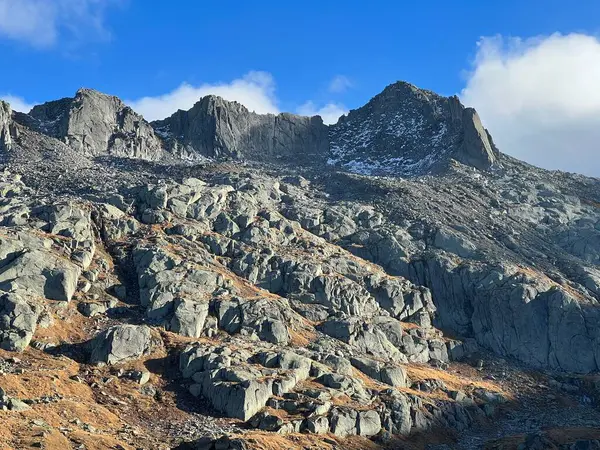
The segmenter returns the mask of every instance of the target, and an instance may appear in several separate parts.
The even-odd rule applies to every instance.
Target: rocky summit
[[[34,107],[28,114],[13,112],[8,104],[0,103],[0,443],[1,449],[532,449],[600,449],[600,304],[600,180],[579,175],[543,170],[514,159],[498,150],[474,109],[464,107],[456,97],[446,98],[399,81],[330,127],[318,117],[256,114],[239,104],[213,96],[203,97],[190,109],[151,124],[117,98],[84,88],[74,96]]]

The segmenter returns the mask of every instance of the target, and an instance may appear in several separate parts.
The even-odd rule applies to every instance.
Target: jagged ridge
[[[320,167],[327,163],[341,169],[364,174],[399,176],[416,176],[443,170],[451,158],[481,170],[488,170],[497,160],[498,150],[473,109],[464,107],[456,97],[445,98],[402,82],[389,86],[366,105],[341,118],[338,124],[327,128],[319,116],[305,117],[286,113],[259,115],[241,105],[212,95],[202,98],[188,111],[178,111],[168,118],[150,124],[115,97],[87,89],[80,89],[74,98],[66,98],[34,107],[29,114],[14,113],[14,121],[32,130],[58,139],[86,155],[111,155],[157,160],[171,155],[185,160],[214,159],[229,159]]]

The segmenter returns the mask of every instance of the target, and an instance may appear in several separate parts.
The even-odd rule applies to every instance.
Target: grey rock
[[[209,304],[206,302],[195,302],[191,300],[185,300],[179,299],[174,302],[174,311],[170,326],[171,331],[175,332],[184,336],[193,337],[200,337],[203,330],[205,321],[208,314]]]
[[[206,375],[202,379],[201,387],[203,396],[211,401],[214,408],[233,418],[237,418],[245,421],[249,419],[265,406],[267,401],[272,396],[272,382],[269,380],[262,381],[250,380],[239,383],[227,383],[214,380],[205,372],[202,373]]]
[[[37,131],[59,139],[78,151],[95,156],[108,154],[127,157],[134,157],[153,160],[160,159],[163,153],[162,144],[152,128],[141,116],[134,112],[116,97],[106,95],[90,89],[80,89],[73,98],[67,98],[35,106],[29,113],[29,124]]]
[[[123,285],[116,285],[113,287],[113,291],[115,295],[119,300],[124,301],[126,300],[127,296],[127,290],[125,286]]]
[[[11,131],[12,119],[12,111],[10,105],[4,101],[0,101],[0,150],[6,150],[10,149],[12,141]]]
[[[308,433],[317,434],[325,434],[329,432],[329,418],[322,416],[316,416],[318,417],[313,417],[306,419],[304,425],[305,429]]]
[[[467,239],[447,229],[440,228],[436,234],[434,240],[434,245],[448,252],[456,254],[459,256],[467,258],[473,257],[476,253],[476,248],[474,244]]]
[[[330,431],[336,436],[343,438],[357,434],[357,423],[358,413],[354,410],[337,408],[332,411],[330,418]],[[365,423],[367,429],[370,428],[366,421]]]
[[[306,163],[317,160],[324,160],[328,147],[328,132],[320,117],[307,118],[290,114],[269,115],[260,115],[250,111],[237,102],[230,102],[218,97],[210,95],[200,99],[190,111],[179,111],[167,119],[152,124],[159,134],[166,137],[173,152],[189,155],[198,155],[215,158],[225,157],[261,161],[287,160],[293,157],[296,161]]]
[[[16,293],[3,293],[0,297],[0,348],[11,351],[23,351],[30,343],[36,328],[37,322],[42,310],[40,306],[28,302]]]
[[[150,372],[144,370],[144,371],[133,370],[125,373],[126,376],[142,386],[149,382],[150,378]]]
[[[20,400],[15,398],[11,398],[9,402],[9,406],[8,406],[11,411],[20,412],[30,410],[31,408],[28,404]]]
[[[384,383],[394,387],[407,387],[409,384],[409,380],[406,372],[402,367],[398,366],[384,366],[380,372],[380,380]]]
[[[472,108],[465,108],[456,96],[446,98],[404,82],[398,82],[389,86],[364,106],[342,117],[331,129],[331,156],[328,162],[348,170],[370,175],[416,175],[437,172],[446,167],[450,157],[481,170],[488,170],[497,160],[497,152],[487,132],[483,127],[477,114]]]
[[[375,435],[379,433],[382,427],[380,417],[377,411],[371,410],[365,411],[359,411],[357,419],[357,434],[363,436],[370,437]]]
[[[474,406],[475,404],[474,400],[466,395],[464,392],[460,391],[450,391],[448,395],[457,402],[464,405],[469,406]]]
[[[262,412],[253,417],[250,421],[251,425],[262,430],[271,432],[279,430],[283,424],[283,420],[277,416],[264,412]]]
[[[108,309],[106,304],[92,303],[78,303],[78,309],[84,316],[89,317],[94,317],[106,313],[107,309]]]
[[[354,348],[364,354],[401,360],[403,359],[401,354],[397,347],[390,341],[389,337],[386,333],[372,325],[367,324],[365,320],[357,317],[350,317],[349,319],[341,320],[333,319],[321,324],[319,328],[323,333],[347,343]],[[399,328],[398,332],[402,335],[402,330]]]
[[[406,436],[410,434],[412,427],[411,402],[407,395],[393,390],[390,394],[389,398],[385,398],[385,402],[387,407],[387,413],[382,422],[383,427],[391,433]]]
[[[322,360],[322,363],[330,367],[333,371],[342,375],[347,375],[351,376],[353,372],[351,362],[347,358],[331,354],[327,354]]]
[[[76,290],[78,279],[81,269],[73,264],[47,251],[36,249],[24,250],[7,264],[0,268],[0,283],[15,282],[41,296],[51,299],[69,301]]]
[[[377,361],[366,358],[355,357],[351,359],[352,365],[370,377],[376,380],[395,387],[408,387],[410,384],[405,370],[400,366],[394,366],[383,364]]]
[[[115,364],[130,359],[138,358],[147,354],[152,350],[154,344],[150,328],[146,326],[126,325],[116,325],[98,334],[90,343],[90,363],[100,363]]]

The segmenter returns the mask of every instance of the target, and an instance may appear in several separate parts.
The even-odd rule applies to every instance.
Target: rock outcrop
[[[35,106],[27,115],[21,114],[17,116],[20,122],[36,131],[56,138],[64,142],[77,151],[85,155],[95,156],[108,154],[123,157],[132,157],[153,160],[160,159],[163,155],[162,142],[155,134],[151,126],[138,114],[116,97],[103,94],[91,89],[80,89],[73,98],[67,98]]]
[[[125,361],[130,359],[139,358],[150,353],[155,345],[152,338],[151,329],[146,326],[124,325],[117,325],[106,330],[95,337],[90,343],[90,363],[95,364],[99,363],[114,364]]]
[[[5,102],[0,100],[0,151],[5,150],[10,148],[12,142],[11,131],[10,127],[12,119],[12,112],[11,108],[9,104]]]
[[[364,106],[342,117],[330,130],[331,148],[329,164],[354,172],[369,175],[414,176],[438,172],[446,167],[451,158],[481,170],[488,170],[497,160],[497,150],[474,109],[464,107],[457,97],[442,97],[430,91],[423,90],[404,82],[398,82],[387,87]]]
[[[328,132],[320,117],[304,117],[286,113],[278,114],[256,114],[237,102],[230,102],[216,96],[209,95],[200,99],[189,111],[178,111],[169,118],[152,123],[158,134],[169,141],[173,152],[186,155],[199,155],[211,158],[230,158],[264,162],[290,162],[307,164],[324,161],[328,150]]]
[[[36,329],[37,323],[41,310],[40,306],[32,302],[28,302],[16,293],[5,293],[0,296],[0,348],[11,351],[23,351],[29,344]]]

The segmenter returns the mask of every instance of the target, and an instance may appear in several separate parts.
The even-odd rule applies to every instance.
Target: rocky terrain
[[[0,448],[151,449],[543,449],[600,449],[599,377],[600,363],[600,185],[597,179],[535,168],[499,152],[473,108],[399,81],[329,128],[317,117],[254,114],[241,105],[210,96],[162,121],[149,123],[116,98],[85,88],[68,98],[37,106],[28,114],[12,112],[8,103],[0,105]]]

